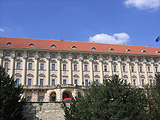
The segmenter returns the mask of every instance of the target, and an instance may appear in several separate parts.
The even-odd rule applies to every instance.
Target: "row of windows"
[[[44,70],[44,63],[40,63],[40,70]],[[32,63],[29,63],[28,65],[28,69],[31,70],[32,70]],[[94,65],[94,71],[97,72],[98,70],[98,66],[96,65]],[[84,65],[84,71],[88,71],[88,65]],[[113,71],[116,72],[117,71],[117,67],[115,64],[113,67]],[[20,63],[17,63],[16,68],[18,71],[20,68]],[[66,64],[63,64],[63,71],[64,71],[68,70],[66,68]],[[78,69],[77,68],[77,64],[74,64],[74,69],[72,70],[77,71]],[[126,66],[122,66],[122,71],[125,72],[126,70]],[[5,69],[8,69],[8,62],[5,62]],[[55,68],[55,64],[52,64],[52,66],[51,70],[53,70],[54,72]],[[131,72],[136,72],[134,70],[134,66],[131,66]],[[139,66],[139,72],[144,72],[142,70],[142,66]],[[151,72],[151,69],[149,65],[147,68],[148,73],[149,72]],[[158,68],[159,67],[155,66],[155,72],[158,72]],[[107,72],[107,67],[105,64],[104,69],[104,71]]]
[[[46,57],[44,53],[41,53],[40,56],[41,58],[45,58]],[[29,53],[28,55],[29,57],[33,57],[35,55],[33,53]],[[112,58],[113,62],[114,61],[118,60],[118,58],[114,56]],[[66,53],[65,55],[64,53],[62,56],[63,59],[66,59],[67,57]],[[5,52],[5,56],[10,56],[10,52]],[[79,57],[77,55],[73,55],[73,59],[77,59]],[[138,62],[142,62],[144,60],[142,58],[138,58]],[[83,59],[88,59],[89,56],[85,55],[84,54]],[[121,57],[121,61],[126,61],[126,58],[125,57]],[[23,56],[22,55],[22,53],[18,52],[17,55],[19,57]],[[56,58],[56,54],[51,54],[52,59],[53,58]],[[96,60],[99,58],[97,56],[93,56],[93,59]],[[149,62],[152,60],[150,58],[146,58],[146,61]],[[153,58],[154,62],[158,62],[158,58],[154,58],[154,60]],[[107,60],[107,57],[105,56],[104,55],[103,60]],[[130,61],[134,61],[134,58],[130,57]]]

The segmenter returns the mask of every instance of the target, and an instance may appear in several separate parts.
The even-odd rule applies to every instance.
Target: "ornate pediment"
[[[84,61],[83,63],[85,64],[89,64],[88,61]]]
[[[30,73],[26,75],[29,77],[34,77],[34,75]]]
[[[132,77],[133,78],[137,78],[134,74]]]
[[[57,75],[53,74],[52,73],[51,77],[57,77]]]
[[[98,75],[93,76],[96,78],[100,78],[100,76]]]
[[[150,74],[149,78],[153,78],[152,74],[151,76]]]
[[[128,78],[128,76],[126,75],[124,75],[123,78]]]
[[[75,78],[79,78],[80,77],[76,74],[72,76]]]
[[[18,77],[22,77],[22,76],[20,73],[16,73],[15,76]]]
[[[40,72],[39,77],[45,77],[45,76],[42,72],[41,74]]]
[[[141,78],[145,78],[145,76],[143,75],[140,76]]]
[[[8,58],[4,58],[4,61],[10,61],[10,59]]]
[[[67,60],[62,60],[62,63],[68,63]]]
[[[34,62],[33,58],[28,58],[28,62]]]
[[[51,62],[53,63],[57,63],[56,60],[52,59]]]
[[[91,77],[87,74],[85,74],[84,76],[85,78],[89,78]]]

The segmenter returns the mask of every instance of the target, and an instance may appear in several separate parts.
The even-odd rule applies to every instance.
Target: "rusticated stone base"
[[[41,103],[35,102],[37,103],[26,103],[26,106],[25,104],[23,114],[25,119],[28,120],[64,120],[64,113],[62,108],[61,107],[61,103]]]

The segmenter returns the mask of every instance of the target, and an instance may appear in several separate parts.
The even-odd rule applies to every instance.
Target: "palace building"
[[[24,38],[18,38],[0,37],[0,65],[4,67],[10,76],[13,76],[15,80],[17,85],[19,84],[23,85],[24,91],[24,95],[28,101],[34,102],[41,101],[48,102],[57,101],[61,101],[66,97],[82,95],[83,96],[85,91],[89,85],[93,81],[103,83],[103,80],[115,74],[116,74],[126,82],[134,86],[142,86],[145,84],[153,84],[156,72],[160,72],[160,48],[155,47],[143,46],[122,45],[114,44],[110,44],[94,43],[73,41],[55,40],[36,39]]]

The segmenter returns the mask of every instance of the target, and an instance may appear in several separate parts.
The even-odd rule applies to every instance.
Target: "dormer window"
[[[131,52],[131,50],[130,49],[126,49],[126,52]]]
[[[109,48],[109,51],[114,51],[114,49],[113,48]]]
[[[10,42],[8,42],[7,45],[12,45],[12,43]]]
[[[96,50],[96,48],[94,47],[92,47],[91,50]]]
[[[72,46],[72,49],[76,49],[77,47],[76,46]]]
[[[33,44],[28,45],[32,47],[35,45]]]
[[[160,53],[160,51],[156,51],[156,53]]]
[[[147,51],[143,50],[140,52],[147,53],[145,52]]]
[[[52,48],[56,48],[56,46],[55,45],[51,45]]]

